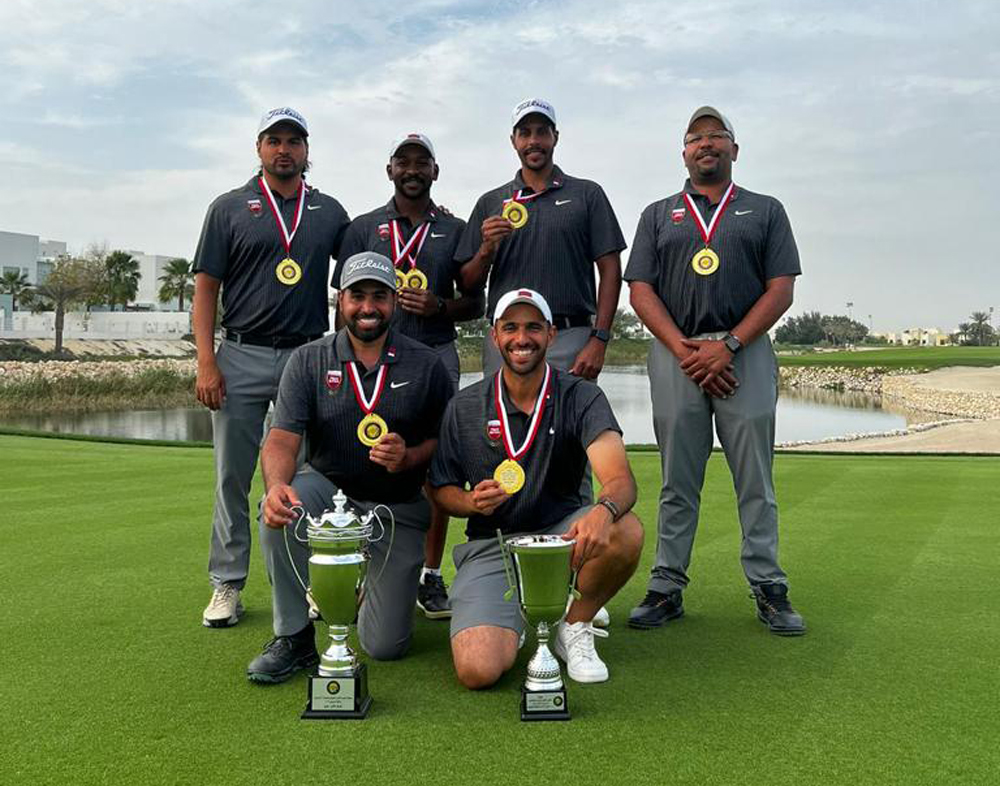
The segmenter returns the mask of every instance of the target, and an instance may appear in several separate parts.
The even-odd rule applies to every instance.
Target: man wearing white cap
[[[475,690],[493,685],[515,662],[522,623],[515,599],[504,600],[506,585],[496,532],[561,534],[576,540],[572,557],[582,597],[574,601],[555,639],[555,653],[567,663],[569,677],[582,683],[608,680],[608,670],[594,648],[594,637],[608,635],[591,624],[596,612],[621,588],[637,568],[643,541],[642,525],[631,510],[636,498],[636,485],[628,462],[619,427],[605,395],[596,384],[551,367],[546,354],[556,335],[549,305],[538,292],[524,287],[499,296],[490,336],[502,361],[502,369],[461,391],[452,399],[445,413],[429,477],[435,500],[454,516],[468,519],[468,542],[455,547],[456,578],[452,587],[452,653],[459,682]],[[581,506],[578,490],[588,459],[603,489],[597,504]]]
[[[454,391],[458,389],[460,370],[457,349],[455,323],[482,316],[484,299],[480,290],[467,295],[460,291],[459,268],[453,257],[466,222],[439,209],[431,199],[431,189],[440,172],[434,147],[430,139],[422,133],[412,132],[400,136],[390,147],[386,172],[395,189],[389,202],[354,219],[346,232],[341,251],[341,259],[365,251],[377,252],[393,260],[399,285],[398,304],[393,316],[393,327],[397,333],[416,339],[433,349],[449,373]],[[418,592],[418,605],[430,619],[447,619],[452,613],[440,569],[447,532],[448,515],[435,507],[426,543],[425,563]],[[340,288],[341,262],[333,275],[332,286]]]
[[[802,635],[806,625],[788,601],[787,577],[778,563],[778,516],[772,475],[777,379],[776,362],[767,331],[791,306],[795,277],[801,273],[798,253],[786,213],[778,200],[734,185],[731,168],[739,152],[732,123],[716,109],[705,105],[693,112],[684,134],[682,157],[690,176],[682,191],[647,207],[641,216],[625,276],[630,284],[632,307],[655,337],[648,359],[655,432],[661,455],[662,477],[656,558],[645,599],[631,613],[629,623],[634,628],[654,628],[683,615],[682,592],[690,580],[687,574],[697,524],[701,489],[713,441],[713,421],[733,476],[742,531],[741,563],[756,602],[756,616],[778,635]]]
[[[227,627],[237,623],[243,610],[240,595],[248,573],[251,543],[248,499],[269,403],[274,400],[284,365],[295,348],[323,335],[328,329],[327,284],[331,256],[335,257],[350,219],[338,201],[305,184],[303,176],[308,167],[308,128],[305,118],[291,107],[279,107],[264,114],[259,125],[256,146],[261,165],[259,172],[244,185],[218,197],[208,209],[194,259],[195,285],[192,319],[198,354],[197,398],[213,412],[216,489],[209,566],[213,595],[201,618],[206,627]],[[215,349],[215,320],[220,290],[222,294],[222,343]]]
[[[520,161],[520,168],[511,181],[484,194],[476,204],[456,253],[466,290],[488,284],[487,314],[493,312],[501,294],[514,288],[529,287],[539,291],[551,305],[557,336],[549,354],[549,362],[555,367],[588,379],[596,379],[602,368],[621,285],[620,252],[627,246],[612,208],[602,188],[594,182],[566,175],[554,162],[553,154],[559,138],[554,107],[549,102],[535,98],[520,102],[512,111],[510,139]],[[489,376],[502,362],[491,341],[484,341],[484,373]],[[599,273],[599,286],[595,286],[594,265]]]

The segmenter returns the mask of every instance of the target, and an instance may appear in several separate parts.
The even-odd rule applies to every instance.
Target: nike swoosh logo
[[[555,429],[550,427],[549,433],[550,435],[554,435],[555,433]]]
[[[431,232],[430,235],[431,238],[442,238],[447,236],[447,234],[445,233],[437,233]]]
[[[740,216],[749,214],[753,212],[753,210],[737,211],[739,210],[735,211],[735,215]]]
[[[390,382],[390,389],[396,389],[410,384],[410,381],[405,381],[403,382]]]
[[[321,209],[322,205],[308,205],[306,210],[314,210]]]
[[[571,199],[568,199],[564,200],[555,200],[555,204],[556,206],[560,206],[571,202],[573,200]]]

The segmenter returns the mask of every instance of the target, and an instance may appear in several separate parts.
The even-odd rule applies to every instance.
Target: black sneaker
[[[802,618],[791,605],[787,598],[788,588],[785,584],[770,583],[752,587],[751,597],[755,598],[758,619],[767,625],[770,631],[776,635],[789,636],[803,635],[806,631],[806,626]]]
[[[447,589],[442,577],[436,574],[426,574],[423,581],[418,585],[417,605],[429,619],[449,619],[452,615],[451,603],[447,593]]]
[[[664,622],[678,618],[684,615],[682,596],[682,592],[678,590],[673,590],[665,594],[654,590],[648,590],[646,596],[639,605],[631,610],[628,621],[628,626],[637,629],[650,629],[660,627]]]
[[[261,655],[257,656],[247,667],[247,676],[250,681],[260,683],[278,683],[286,681],[298,670],[310,668],[320,661],[315,647],[313,626],[311,622],[307,627],[295,635],[274,637],[265,647]]]

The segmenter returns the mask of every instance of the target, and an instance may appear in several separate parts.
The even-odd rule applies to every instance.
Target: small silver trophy
[[[569,596],[580,597],[575,588],[576,572],[571,569],[571,556],[575,542],[556,535],[524,535],[506,539],[497,531],[509,587],[504,597],[509,600],[516,591],[521,615],[527,625],[535,629],[539,646],[528,663],[526,680],[522,686],[521,721],[570,720],[566,692],[558,662],[548,646],[549,633],[567,615]]]

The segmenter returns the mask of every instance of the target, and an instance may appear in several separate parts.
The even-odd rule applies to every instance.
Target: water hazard
[[[810,441],[856,433],[881,432],[905,427],[910,417],[907,413],[884,410],[877,398],[863,394],[810,390],[783,390],[777,405],[776,442]],[[3,426],[51,432],[178,441],[212,441],[211,416],[205,409],[171,409],[167,410],[12,416],[2,419]],[[605,370],[599,382],[607,395],[623,429],[626,444],[654,443],[648,378],[642,368]],[[479,373],[462,375],[462,387],[480,379]]]

